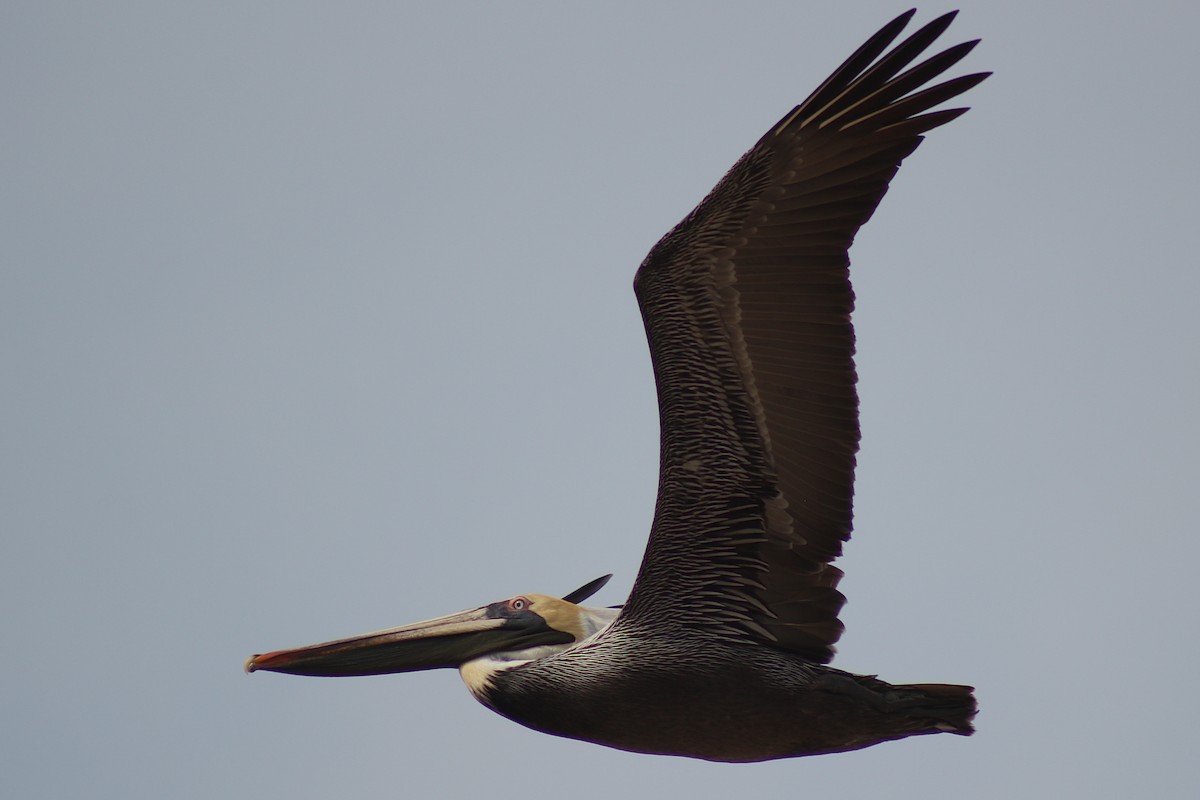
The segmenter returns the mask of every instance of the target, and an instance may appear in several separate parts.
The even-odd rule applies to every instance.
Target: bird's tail
[[[973,687],[947,684],[904,684],[892,686],[887,695],[893,710],[899,711],[912,720],[927,720],[931,728],[930,732],[939,731],[968,736],[974,732],[972,721],[978,711]]]

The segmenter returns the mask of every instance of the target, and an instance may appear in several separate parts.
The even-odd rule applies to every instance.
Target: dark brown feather
[[[915,150],[926,131],[950,121],[966,109],[929,110],[978,84],[987,74],[968,75],[921,89],[969,53],[975,42],[961,43],[911,67],[955,16],[940,16],[886,53],[913,14],[909,11],[884,27],[756,144],[717,185],[709,196],[650,251],[634,283],[648,335],[660,401],[661,443],[659,496],[651,537],[638,579],[617,626],[682,626],[698,634],[766,643],[817,662],[828,662],[841,632],[840,570],[830,565],[851,533],[854,467],[859,438],[848,250],[860,226],[872,215],[903,159]]]

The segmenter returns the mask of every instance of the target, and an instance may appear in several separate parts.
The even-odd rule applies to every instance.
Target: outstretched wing
[[[723,636],[766,642],[818,662],[828,662],[843,628],[837,616],[845,598],[835,589],[842,572],[831,564],[851,532],[854,466],[859,434],[848,250],[859,227],[872,215],[900,164],[922,142],[922,134],[959,116],[967,109],[929,110],[981,82],[988,74],[968,75],[923,88],[966,55],[977,42],[965,42],[909,67],[949,25],[955,14],[941,16],[883,55],[913,15],[912,10],[886,25],[740,159],[709,196],[652,249],[636,275],[635,287],[648,335],[659,396],[661,429],[660,482],[652,533],[639,575],[618,625],[682,626]]]

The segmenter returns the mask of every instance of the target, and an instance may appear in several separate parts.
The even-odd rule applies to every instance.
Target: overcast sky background
[[[1200,50],[1193,2],[968,2],[943,44],[984,37],[961,71],[997,72],[967,97],[973,112],[935,133],[907,163],[853,251],[864,424],[855,536],[844,559],[847,629],[836,665],[899,682],[965,682],[979,687],[978,736],[918,738],[849,754],[745,766],[636,755],[536,734],[479,707],[451,671],[337,681],[241,672],[245,656],[436,616],[528,591],[561,594],[606,571],[617,576],[596,602],[621,603],[637,569],[653,509],[658,425],[652,379],[630,280],[643,255],[771,125],[904,4],[740,1],[736,3],[6,3],[0,18],[0,269],[0,605],[0,796],[16,798],[513,797],[1195,798],[1200,792],[1195,760],[1199,432],[1197,211]],[[950,8],[923,6],[918,23]]]

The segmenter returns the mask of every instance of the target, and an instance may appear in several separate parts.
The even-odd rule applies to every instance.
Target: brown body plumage
[[[970,687],[947,685],[892,686],[871,676],[857,676],[763,646],[728,642],[716,637],[671,638],[660,634],[638,637],[618,630],[597,638],[590,647],[579,647],[514,668],[496,670],[491,687],[475,692],[480,700],[505,716],[540,731],[637,752],[688,756],[718,761],[743,762],[846,751],[914,735],[951,732],[969,735],[975,706]]]

